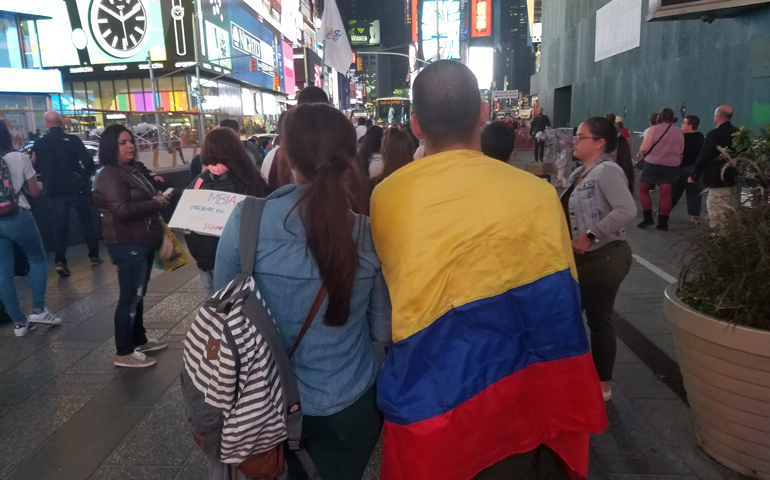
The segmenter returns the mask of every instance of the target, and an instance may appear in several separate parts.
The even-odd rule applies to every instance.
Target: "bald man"
[[[79,137],[65,133],[61,116],[56,111],[48,111],[44,117],[47,134],[35,142],[33,149],[33,161],[41,177],[46,197],[50,200],[51,221],[53,228],[56,271],[61,277],[67,277],[71,274],[68,268],[66,256],[70,206],[74,209],[80,221],[86,240],[91,266],[102,264],[99,254],[99,246],[91,215],[91,204],[90,179],[95,171],[95,163]]]
[[[549,479],[586,478],[589,434],[601,432],[606,426],[605,407],[582,321],[580,299],[570,239],[561,203],[552,186],[534,176],[481,153],[481,130],[489,116],[489,104],[481,101],[476,76],[460,62],[445,60],[428,65],[415,79],[412,124],[414,134],[425,141],[425,157],[399,169],[375,188],[371,203],[372,235],[391,297],[393,342],[377,384],[378,404],[385,418],[382,466],[382,480],[545,478]]]
[[[701,188],[708,190],[707,205],[710,226],[715,229],[720,226],[726,212],[738,203],[737,195],[735,189],[735,173],[733,169],[726,171],[723,179],[721,172],[726,160],[721,159],[718,147],[731,148],[733,143],[733,134],[739,130],[731,122],[733,110],[729,105],[722,105],[716,109],[714,116],[714,123],[716,128],[707,134],[689,181],[693,183],[699,182]]]

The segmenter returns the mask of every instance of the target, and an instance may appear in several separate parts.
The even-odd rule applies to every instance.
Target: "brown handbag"
[[[248,458],[238,466],[238,470],[246,476],[251,477],[265,479],[275,479],[281,477],[285,472],[284,444],[280,444],[265,452],[252,456]],[[306,333],[319,310],[327,294],[327,290],[324,284],[322,283],[300,331],[291,348],[288,353],[288,358],[292,357]]]

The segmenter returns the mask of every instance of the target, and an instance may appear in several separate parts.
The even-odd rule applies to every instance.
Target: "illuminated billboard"
[[[347,30],[351,45],[355,46],[380,45],[380,21],[378,20],[370,21],[353,20],[348,21]]]
[[[471,37],[480,37],[491,36],[492,24],[492,0],[472,0],[471,15]]]
[[[423,4],[421,19],[422,35],[421,39],[424,56],[426,60],[431,61],[442,59],[460,59],[460,40],[461,12],[459,0],[425,0]]]
[[[470,47],[468,56],[469,60],[467,65],[477,78],[479,89],[489,89],[493,79],[493,58],[494,53],[492,47]]]
[[[43,67],[59,67],[76,66],[87,71],[115,71],[102,65],[127,65],[118,71],[130,70],[128,64],[145,63],[149,53],[154,62],[179,61],[192,58],[192,8],[190,0],[68,0],[50,2],[50,19],[36,20]]]

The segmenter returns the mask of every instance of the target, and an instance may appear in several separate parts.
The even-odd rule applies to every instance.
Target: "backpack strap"
[[[269,346],[280,376],[286,408],[285,414],[289,449],[294,452],[308,476],[309,480],[322,480],[309,454],[301,444],[302,424],[302,413],[299,393],[295,377],[290,364],[290,359],[281,340],[277,326],[270,320],[270,316],[258,315],[248,311],[250,304],[244,305],[247,317],[253,321]],[[258,241],[261,219],[266,200],[253,197],[246,197],[241,211],[239,248],[240,252],[241,274],[236,278],[241,279],[252,276]],[[326,288],[322,285],[299,335],[292,348],[295,350],[310,325],[326,295]],[[260,302],[260,308],[265,304]]]

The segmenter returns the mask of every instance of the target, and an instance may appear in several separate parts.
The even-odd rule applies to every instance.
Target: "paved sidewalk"
[[[157,354],[158,364],[152,368],[131,370],[113,367],[113,317],[118,291],[116,269],[108,263],[91,268],[83,245],[70,249],[71,278],[59,279],[50,263],[47,305],[66,321],[59,327],[40,327],[26,337],[15,338],[11,324],[0,326],[0,479],[27,480],[145,480],[168,479],[203,480],[207,477],[204,459],[190,437],[184,418],[178,379],[182,341],[204,296],[193,264],[173,272],[154,271],[145,302],[147,333],[169,342],[170,348]],[[620,341],[612,403],[606,404],[611,427],[603,434],[592,438],[590,479],[639,480],[742,479],[711,460],[696,446],[690,413],[686,403],[639,357],[652,345],[673,363],[675,356],[660,308],[665,281],[636,261],[618,299],[617,310],[621,318],[643,336],[628,345]],[[628,231],[634,252],[673,276],[677,273],[671,258],[680,252],[679,239],[685,231],[680,218],[674,217],[670,234],[654,231]],[[29,291],[26,279],[16,279],[24,309],[29,307]],[[379,477],[379,451],[375,451],[366,480]],[[526,153],[519,153],[518,161],[526,160]]]

